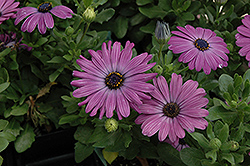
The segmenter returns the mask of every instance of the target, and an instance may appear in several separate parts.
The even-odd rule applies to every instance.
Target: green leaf
[[[218,135],[218,137],[222,143],[226,141],[227,141],[229,134],[229,127],[226,123],[220,131]]]
[[[97,142],[101,140],[106,137],[107,137],[108,134],[106,130],[103,126],[98,126],[96,127],[95,127],[94,131],[90,137],[89,138],[87,142],[88,143],[92,143]]]
[[[86,123],[86,124],[82,126],[78,126],[78,127],[74,135],[74,138],[78,141],[82,143],[86,144],[88,140],[92,134],[94,130],[94,128],[90,123]]]
[[[233,112],[229,110],[224,109],[222,106],[214,106],[208,109],[209,113],[209,114],[206,118],[213,121],[214,120],[222,119],[223,121],[229,125],[233,123],[233,122],[237,117],[237,113],[235,112]]]
[[[2,58],[11,52],[11,48],[7,48],[5,49],[1,52],[0,53],[0,58]]]
[[[109,21],[115,13],[115,10],[113,8],[110,8],[102,10],[100,13],[98,13],[95,19],[95,22],[97,22],[101,24],[106,21]]]
[[[184,12],[186,13],[182,13],[182,19],[186,21],[193,21],[195,18],[193,14],[189,12]]]
[[[208,122],[208,125],[206,131],[208,138],[211,139],[215,138],[214,132],[213,131],[213,127],[211,123],[212,122]]]
[[[116,147],[114,147],[116,140],[118,140],[118,138],[121,138],[122,134],[123,133],[119,130],[116,131],[111,133],[110,133],[105,137],[99,141],[94,144],[93,147],[104,148],[110,146],[110,150],[112,147],[112,149],[116,148],[117,149],[121,149],[119,148],[123,145],[121,144],[116,144]]]
[[[191,0],[188,0],[184,2],[182,6],[182,10],[185,11],[189,8],[191,4]]]
[[[185,164],[181,161],[180,157],[180,153],[173,147],[170,144],[166,143],[159,143],[157,146],[157,151],[159,155],[161,160],[162,160],[168,164],[172,165],[173,166],[184,166]]]
[[[88,7],[92,4],[93,0],[83,0],[84,6],[86,9]]]
[[[6,82],[1,84],[0,85],[0,93],[1,93],[9,87],[10,83],[11,82]]]
[[[108,163],[110,164],[117,158],[119,153],[117,152],[111,152],[105,151],[105,149],[102,150],[103,156]]]
[[[144,20],[145,22],[146,17],[140,13],[139,13],[135,15],[131,18],[130,19],[130,26],[134,26],[139,24],[143,22]]]
[[[23,106],[18,106],[11,110],[10,114],[16,116],[20,116],[26,114],[29,108],[29,105],[25,103],[26,104],[21,105]]]
[[[0,137],[0,152],[1,152],[6,149],[9,144],[8,140],[2,137]]]
[[[205,159],[205,157],[202,151],[198,149],[191,147],[189,148],[185,148],[180,151],[180,155],[181,159],[186,165],[191,166],[201,166],[201,160],[204,159]]]
[[[18,153],[22,153],[23,152],[29,148],[30,148],[32,144],[35,140],[35,134],[33,130],[33,126],[32,128],[29,124],[26,124],[23,131],[21,133],[17,138],[15,142],[14,141],[15,148]]]
[[[73,122],[77,120],[79,117],[80,119],[79,115],[73,115],[75,114],[71,115],[67,115],[62,117],[59,121],[59,125],[60,125]]]
[[[205,137],[203,134],[196,132],[192,132],[194,133],[189,133],[199,144],[202,148],[206,149],[210,149],[209,142]]]
[[[147,25],[140,27],[140,31],[143,31],[141,32],[152,34],[154,31],[156,23],[153,19],[152,21],[150,21]]]
[[[85,159],[93,153],[94,148],[90,145],[86,145],[79,142],[78,141],[75,145],[75,161],[78,163],[82,162]]]
[[[221,156],[221,158],[226,160],[230,163],[234,165],[235,163],[235,161],[233,155],[230,153],[222,153]]]
[[[230,135],[230,139],[238,142],[242,139],[245,133],[245,126],[244,128],[242,121],[237,129],[232,131]]]
[[[151,3],[153,3],[153,0],[136,0],[136,4],[139,6],[141,6]]]
[[[147,6],[143,7],[139,7],[139,11],[144,15],[151,19],[154,18],[159,18],[163,19],[168,13],[169,12],[164,11],[158,6]]]
[[[217,80],[210,80],[206,82],[201,86],[207,91],[212,90],[216,88],[217,86],[218,88],[218,84],[219,85]]]
[[[5,129],[9,123],[7,120],[0,119],[0,131]]]
[[[0,157],[0,166],[2,165],[3,161],[3,159],[1,155]]]
[[[206,6],[204,6],[206,12],[209,19],[213,24],[214,22],[214,17],[212,13],[210,12]]]
[[[4,131],[9,133],[15,136],[16,137],[19,135],[21,130],[23,130],[23,129],[20,125],[20,124],[17,120],[13,119],[12,118],[9,122],[9,123],[5,129],[4,130]]]
[[[44,37],[40,38],[39,39],[36,43],[37,46],[38,44],[38,47],[44,44],[48,41],[48,39]]]
[[[250,69],[249,69],[244,73],[243,78],[244,83],[247,79],[248,80],[250,81]]]
[[[128,19],[125,17],[121,15],[120,16],[119,15],[115,21],[115,26],[112,28],[114,28],[113,30],[117,38],[121,39],[122,38],[126,35],[128,27]]]
[[[51,59],[52,60],[47,61],[47,63],[62,63],[62,64],[66,62],[64,58],[60,56],[56,56]]]
[[[53,73],[49,75],[49,78],[50,82],[54,82],[62,72],[64,69],[63,65],[62,67],[61,67],[58,69]]]
[[[15,141],[16,139],[16,137],[12,134],[8,132],[6,132],[2,131],[4,132],[0,132],[0,137],[7,139],[9,142]]]
[[[233,78],[230,76],[226,74],[222,74],[219,78],[219,85],[220,91],[225,92],[229,91],[228,90],[229,83],[230,84],[234,85],[232,84],[234,84]]]

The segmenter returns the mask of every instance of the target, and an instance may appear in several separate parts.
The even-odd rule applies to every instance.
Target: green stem
[[[86,23],[86,27],[84,32],[79,42],[79,45],[81,43],[83,39],[87,32],[90,25],[90,23]]]
[[[162,51],[164,44],[160,44],[160,46],[158,54],[158,58],[161,63],[162,61],[161,62],[162,57]]]

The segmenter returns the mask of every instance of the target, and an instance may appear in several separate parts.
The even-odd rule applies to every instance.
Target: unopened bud
[[[74,29],[70,26],[68,26],[65,31],[65,34],[69,36],[73,34],[74,33]]]
[[[118,123],[115,119],[111,118],[109,119],[107,119],[105,123],[105,129],[109,132],[113,132],[117,130],[118,128]]]
[[[92,7],[88,7],[83,14],[83,19],[88,23],[90,23],[94,21],[96,17],[96,14],[93,8]]]
[[[221,145],[221,141],[217,138],[212,138],[214,139],[210,140],[209,145],[211,148],[215,149],[219,149]]]
[[[155,36],[158,43],[161,44],[166,44],[169,39],[171,35],[169,27],[169,24],[164,22],[157,21],[155,32]]]
[[[235,141],[230,141],[231,147],[230,145],[230,150],[233,151],[235,151],[239,149],[239,143]]]

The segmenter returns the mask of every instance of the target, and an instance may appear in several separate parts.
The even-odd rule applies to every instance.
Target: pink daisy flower
[[[84,72],[74,71],[73,76],[81,78],[82,79],[71,81],[71,86],[80,87],[73,92],[73,96],[77,98],[87,97],[84,101],[78,104],[80,106],[87,104],[85,111],[87,113],[91,112],[90,116],[96,115],[98,110],[100,109],[99,117],[101,120],[105,112],[107,118],[111,118],[113,115],[113,111],[116,110],[119,119],[130,116],[130,107],[136,109],[136,105],[142,104],[141,99],[149,99],[151,98],[142,92],[150,92],[154,90],[154,86],[146,82],[155,77],[158,73],[142,73],[154,67],[155,63],[147,64],[152,58],[152,55],[148,55],[148,53],[143,53],[130,60],[132,56],[132,49],[135,45],[127,41],[124,49],[121,52],[121,43],[117,42],[113,43],[113,48],[111,48],[111,40],[108,43],[108,48],[106,47],[106,43],[103,43],[102,50],[94,51],[89,49],[89,52],[92,57],[92,61],[88,60],[82,56],[77,61],[78,64]]]
[[[52,16],[51,13],[60,18],[64,19],[68,18],[72,18],[73,11],[67,7],[62,5],[60,6],[58,6],[52,7],[52,3],[48,2],[45,2],[41,4],[36,8],[32,7],[26,7],[22,8],[17,12],[17,16],[15,22],[14,22],[16,26],[20,21],[21,21],[28,16],[29,16],[23,23],[21,29],[24,33],[26,31],[30,33],[35,29],[36,25],[38,26],[38,29],[41,34],[45,34],[46,32],[46,27],[50,28],[50,29],[54,27],[54,21]]]
[[[185,139],[178,139],[174,142],[171,142],[169,138],[168,138],[163,142],[166,142],[173,146],[176,150],[180,151],[185,148],[189,148],[189,144],[188,146],[185,141],[183,140]]]
[[[8,20],[10,18],[15,18],[16,16],[16,14],[14,12],[18,11],[20,9],[16,7],[21,3],[19,2],[12,3],[15,1],[13,0],[1,0],[0,3],[0,24],[6,20]]]
[[[246,15],[242,21],[243,25],[240,25],[237,29],[239,33],[236,34],[235,37],[237,41],[236,40],[236,45],[240,47],[242,47],[239,51],[239,55],[242,56],[246,56],[246,60],[249,61],[248,65],[250,68],[250,31],[249,33],[250,29],[250,15]]]
[[[217,36],[214,32],[208,29],[204,29],[200,27],[195,28],[189,25],[186,25],[185,28],[178,26],[176,27],[181,31],[172,31],[173,34],[178,35],[171,37],[168,43],[170,45],[169,49],[173,51],[174,54],[182,53],[179,58],[179,62],[188,63],[189,69],[191,70],[196,69],[196,71],[200,71],[203,67],[203,71],[207,74],[210,74],[211,69],[216,70],[218,66],[220,68],[227,66],[228,56],[225,54],[230,52],[227,48],[227,45],[222,38]]]
[[[150,100],[143,100],[143,104],[139,106],[139,110],[144,114],[138,116],[134,123],[141,124],[142,133],[150,137],[158,132],[158,139],[163,142],[168,136],[171,142],[175,142],[177,140],[185,137],[185,133],[184,129],[190,132],[194,132],[195,128],[201,129],[205,129],[208,123],[203,117],[207,116],[210,113],[205,109],[201,109],[208,104],[208,99],[204,97],[206,94],[204,89],[200,88],[197,89],[198,85],[198,82],[191,80],[186,81],[182,86],[182,79],[181,75],[174,74],[173,72],[169,90],[167,82],[163,76],[153,79],[153,82],[156,88],[153,92],[150,92],[150,94],[153,98]]]

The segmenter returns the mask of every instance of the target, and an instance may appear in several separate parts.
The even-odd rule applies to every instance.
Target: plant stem
[[[82,41],[87,32],[90,25],[90,23],[86,23],[86,27],[84,32],[78,44],[80,44]]]
[[[162,59],[162,51],[164,44],[160,44],[160,46],[158,54],[158,58],[161,63],[162,61],[161,62]]]
[[[137,156],[136,157],[140,162],[142,166],[149,166],[148,162],[146,158],[142,158]]]

